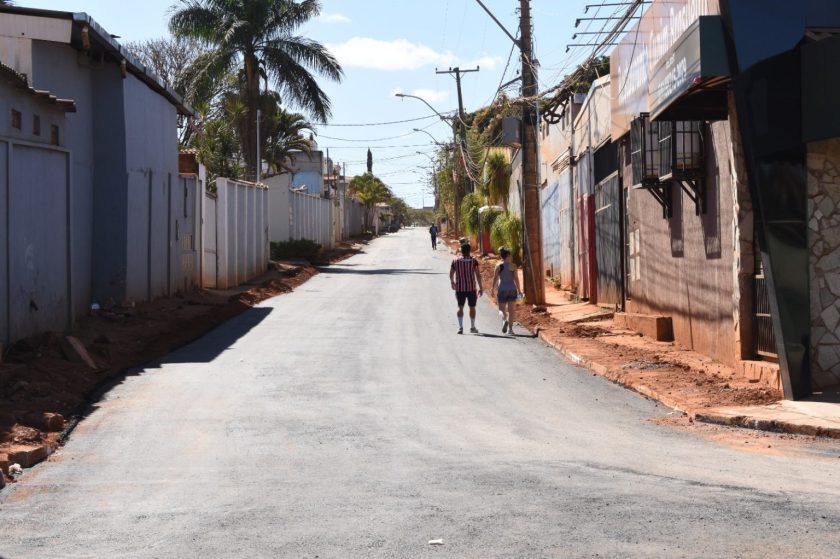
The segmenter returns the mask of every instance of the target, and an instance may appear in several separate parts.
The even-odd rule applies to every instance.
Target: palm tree
[[[370,217],[376,204],[382,202],[389,200],[393,195],[389,187],[382,182],[379,178],[369,173],[365,173],[352,179],[348,187],[349,193],[356,196],[361,203],[365,206],[366,210],[364,215],[365,229],[369,229],[370,223]]]
[[[260,78],[272,79],[283,97],[311,114],[320,121],[326,121],[331,115],[331,103],[325,92],[321,89],[311,71],[335,81],[341,81],[343,74],[340,64],[324,46],[314,40],[293,34],[299,27],[320,13],[320,0],[179,0],[170,19],[170,31],[177,36],[193,37],[214,48],[209,56],[201,58],[197,77],[222,78],[238,68],[243,78],[246,95],[247,121],[241,141],[247,167],[251,176],[256,176],[256,114],[260,101]]]
[[[261,127],[262,152],[270,167],[270,174],[280,174],[284,172],[291,172],[291,165],[297,155],[303,154],[311,158],[313,143],[303,135],[303,131],[311,131],[312,125],[302,114],[284,111],[279,105],[277,114],[264,117]]]

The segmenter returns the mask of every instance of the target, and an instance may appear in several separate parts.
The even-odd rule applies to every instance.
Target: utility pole
[[[519,44],[521,52],[522,70],[522,95],[525,99],[522,114],[522,167],[523,179],[522,184],[524,239],[524,277],[526,300],[531,303],[540,305],[545,303],[545,297],[541,235],[541,214],[538,172],[537,128],[538,124],[537,103],[538,90],[536,66],[533,62],[533,48],[530,7],[530,0],[520,0],[520,35]]]
[[[457,67],[441,71],[436,69],[436,74],[450,74],[455,76],[457,88],[458,102],[459,107],[458,114],[458,120],[453,127],[453,131],[457,137],[455,139],[456,145],[460,146],[460,155],[464,165],[463,188],[456,184],[455,200],[456,230],[458,229],[457,222],[457,216],[459,215],[461,202],[464,193],[474,192],[474,185],[469,175],[467,155],[467,143],[466,134],[465,115],[463,103],[461,81],[461,75],[466,73],[477,72],[481,69],[477,66],[476,68],[463,70]]]

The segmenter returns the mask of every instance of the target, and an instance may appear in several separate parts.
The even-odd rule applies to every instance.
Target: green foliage
[[[511,250],[511,254],[514,262],[521,263],[522,259],[522,226],[519,217],[510,212],[503,212],[497,216],[492,225],[490,232],[491,242],[495,248],[503,246]]]
[[[393,196],[387,201],[391,207],[391,214],[393,221],[401,225],[403,225],[409,221],[409,208],[405,201],[399,197]]]
[[[320,43],[297,33],[300,27],[319,15],[321,6],[317,0],[294,2],[286,0],[259,0],[237,1],[203,0],[181,0],[173,7],[169,25],[174,36],[197,39],[211,51],[196,59],[191,75],[197,83],[210,84],[225,80],[235,73],[243,84],[243,100],[246,107],[243,130],[240,136],[241,150],[251,177],[256,175],[256,112],[260,104],[261,80],[272,81],[281,97],[312,115],[320,121],[325,121],[331,116],[331,102],[314,77],[313,72],[334,81],[341,81],[343,74],[341,66],[332,54]]]
[[[510,189],[511,167],[504,153],[497,151],[491,151],[487,156],[485,162],[485,176],[487,177],[488,191],[488,197],[491,203],[502,205],[505,209],[507,207]]]
[[[413,224],[416,224],[420,226],[431,226],[435,221],[436,216],[433,210],[409,208],[408,213],[408,221]]]
[[[460,226],[462,231],[468,234],[474,235],[479,233],[479,221],[480,217],[479,212],[480,208],[484,205],[484,200],[478,192],[474,192],[465,195],[462,201],[460,211]]]
[[[305,260],[310,262],[317,261],[320,255],[321,245],[311,240],[301,239],[303,240],[294,240],[278,242],[271,242],[271,258],[274,260]]]
[[[503,211],[494,208],[490,208],[482,214],[480,218],[481,226],[481,231],[490,231],[492,228],[492,224],[494,223],[498,216],[504,213]]]
[[[240,145],[235,131],[228,122],[220,119],[208,122],[200,134],[194,140],[198,159],[207,167],[208,181],[213,181],[219,177],[238,179],[242,176],[243,170],[239,162],[241,158]]]
[[[355,195],[358,200],[364,205],[366,209],[364,217],[365,221],[364,226],[367,231],[370,227],[370,216],[376,204],[389,201],[393,196],[390,188],[386,185],[377,177],[366,172],[365,174],[354,177],[348,185],[348,190],[351,195]]]

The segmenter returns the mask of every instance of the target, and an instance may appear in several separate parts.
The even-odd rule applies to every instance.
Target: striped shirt
[[[455,271],[456,292],[468,292],[477,290],[476,286],[475,275],[478,271],[479,266],[478,261],[471,256],[460,256],[452,261],[451,269]]]

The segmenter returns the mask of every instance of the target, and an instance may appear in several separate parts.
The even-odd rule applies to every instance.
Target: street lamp
[[[436,140],[436,139],[432,134],[427,131],[422,129],[414,128],[413,131],[416,132],[420,132],[424,133],[430,137],[435,145],[443,147],[446,146],[450,146],[451,144],[442,143]]]
[[[454,121],[453,117],[449,117],[445,116],[438,111],[424,99],[421,97],[413,95],[400,93],[395,93],[395,96],[401,98],[411,98],[419,100],[422,102],[431,110],[442,120],[448,123],[450,120]]]
[[[416,153],[425,156],[430,159],[432,166],[432,179],[434,195],[434,208],[437,212],[439,205],[439,196],[437,180],[437,174],[436,161],[433,157],[426,153],[421,151],[417,151]]]
[[[401,99],[408,98],[416,99],[422,102],[442,120],[450,124],[452,128],[453,136],[453,142],[452,146],[461,146],[461,150],[465,152],[466,144],[466,135],[459,143],[457,120],[453,117],[448,117],[443,115],[424,99],[421,97],[414,95],[399,93],[394,94]],[[467,166],[466,156],[464,154],[464,171],[465,189],[468,191],[472,190],[472,186],[469,180],[469,173]],[[460,196],[456,187],[455,200],[456,207],[460,205],[461,196]],[[458,230],[457,217],[456,211],[455,222],[455,229]],[[437,195],[435,204],[437,209],[439,201]]]

